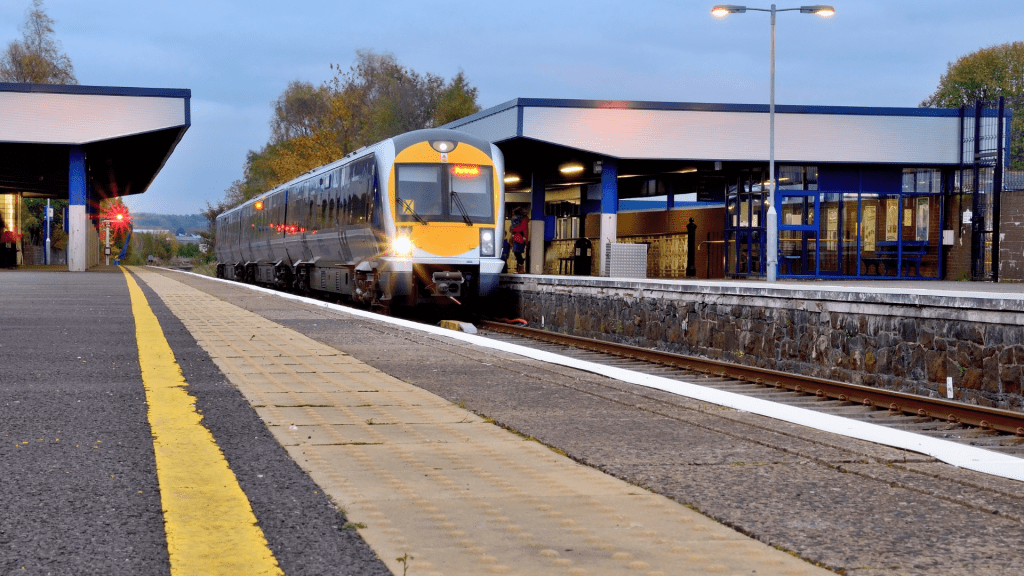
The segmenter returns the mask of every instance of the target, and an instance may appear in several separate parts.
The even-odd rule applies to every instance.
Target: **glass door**
[[[764,275],[765,257],[762,247],[765,241],[766,195],[767,197],[766,171],[762,169],[742,170],[737,177],[736,184],[729,187],[726,200],[727,207],[725,232],[726,258],[726,275],[734,277],[759,276]]]
[[[817,246],[818,232],[816,225],[818,218],[818,192],[798,192],[780,191],[780,212],[778,270],[779,276],[815,276],[817,272]]]

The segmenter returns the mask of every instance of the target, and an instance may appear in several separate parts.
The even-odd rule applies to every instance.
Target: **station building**
[[[593,246],[593,273],[610,274],[618,244],[642,244],[646,249],[646,277],[754,278],[765,277],[769,171],[769,106],[745,105],[519,98],[445,125],[497,143],[505,155],[507,207],[530,207],[531,239],[528,268],[531,273],[565,273],[584,237]],[[1007,171],[1011,110],[980,105],[967,109],[776,106],[775,151],[779,278],[1024,280],[1024,228],[1000,229],[1000,196],[1017,217],[1024,209],[1020,172]],[[687,226],[697,226],[689,243]]]
[[[99,263],[99,204],[102,200],[145,192],[165,163],[191,124],[190,108],[191,90],[169,89],[0,83],[0,217],[3,221],[1,248],[14,253],[17,265],[23,263],[26,246],[21,219],[21,203],[24,198],[48,198],[68,200],[68,268],[73,271],[82,271]]]

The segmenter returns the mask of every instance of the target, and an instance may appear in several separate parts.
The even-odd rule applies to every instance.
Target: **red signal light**
[[[257,210],[262,210],[264,207],[264,203],[261,201],[256,201],[254,204],[254,208]]]

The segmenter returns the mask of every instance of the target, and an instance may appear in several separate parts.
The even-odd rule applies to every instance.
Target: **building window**
[[[933,194],[941,193],[941,171],[936,169],[926,169],[908,168],[903,170],[902,183],[902,192],[906,193]]]
[[[818,190],[818,170],[817,166],[797,166],[785,165],[779,167],[778,174],[778,190]]]

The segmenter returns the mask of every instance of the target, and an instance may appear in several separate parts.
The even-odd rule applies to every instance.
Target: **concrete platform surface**
[[[450,402],[375,369],[331,347],[163,275],[139,268],[132,271],[162,298],[234,386],[242,392],[286,450],[334,500],[393,573],[428,574],[649,574],[811,574],[828,572],[747,537],[670,500],[581,465],[535,441],[507,432]]]

